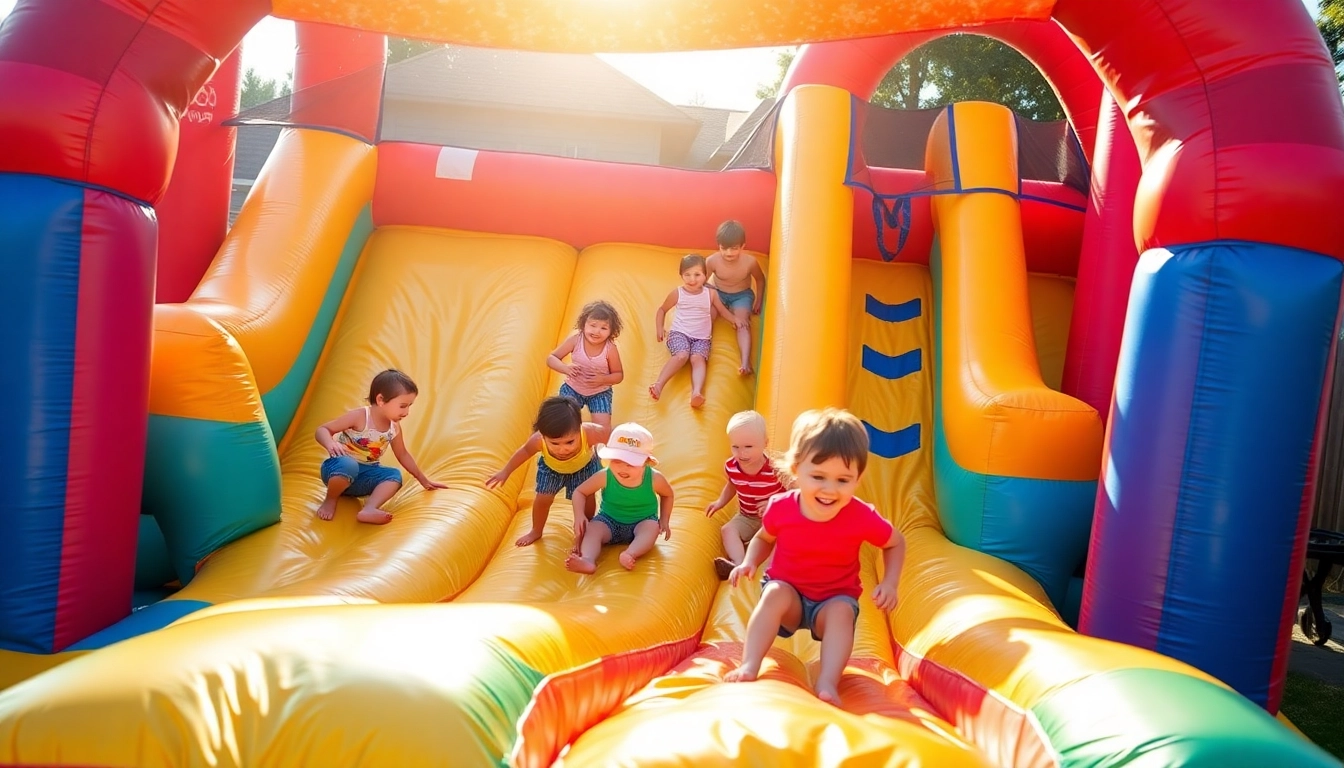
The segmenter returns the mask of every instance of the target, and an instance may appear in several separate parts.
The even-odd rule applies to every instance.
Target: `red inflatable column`
[[[156,207],[159,223],[159,254],[155,301],[161,303],[181,302],[189,298],[214,256],[227,231],[235,152],[236,128],[223,126],[222,122],[238,112],[240,99],[241,51],[241,46],[223,61],[213,76],[197,93],[181,119],[178,149],[171,179],[164,197]]]
[[[1109,91],[1103,90],[1091,178],[1091,192],[1086,214],[1068,345],[1062,380],[1062,391],[1093,406],[1104,419],[1109,413],[1130,287],[1139,254],[1133,230],[1134,202],[1141,169],[1136,147],[1123,115]]]
[[[299,125],[337,130],[372,143],[377,137],[381,103],[387,38],[383,35],[318,23],[302,22],[296,24],[296,52],[291,122]]]

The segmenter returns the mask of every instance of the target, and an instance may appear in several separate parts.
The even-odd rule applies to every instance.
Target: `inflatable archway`
[[[1344,223],[1331,213],[1344,188],[1344,109],[1312,23],[1297,0],[1237,6],[1206,0],[841,4],[511,2],[487,18],[468,0],[171,2],[20,2],[0,29],[0,222],[12,319],[0,332],[0,349],[16,384],[2,413],[19,440],[0,550],[0,641],[6,681],[31,678],[0,693],[0,762],[18,764],[214,764],[375,762],[533,765],[633,760],[825,759],[832,741],[877,763],[908,756],[942,764],[1111,765],[1139,756],[1179,764],[1332,764],[1254,706],[1276,711],[1310,504],[1314,450],[1339,306]],[[465,44],[561,51],[669,50],[840,41],[901,35],[881,60],[929,29],[982,28],[1020,47],[1053,78],[1081,137],[1106,124],[1098,81],[1120,106],[1142,163],[1132,231],[1140,249],[1104,446],[1097,412],[1044,382],[1031,339],[1034,312],[1072,313],[1028,278],[1009,120],[987,104],[950,107],[928,139],[930,266],[853,261],[850,96],[882,63],[795,72],[779,115],[774,172],[699,174],[487,153],[359,141],[349,131],[291,130],[200,287],[185,304],[154,308],[155,206],[171,173],[179,118],[214,68],[263,15]],[[616,402],[671,439],[665,460],[685,494],[686,530],[640,573],[559,581],[553,551],[502,547],[529,499],[519,486],[487,494],[475,480],[522,433],[548,382],[529,371],[584,300],[616,290],[633,312],[665,285],[668,261],[732,214],[743,218],[770,262],[767,306],[759,384],[715,378],[723,397],[703,416],[647,406],[628,383]],[[736,650],[751,593],[718,592],[702,566],[717,534],[693,509],[712,482],[727,414],[753,404],[781,430],[803,408],[844,403],[870,420],[878,466],[866,485],[908,533],[912,557],[891,623],[865,610],[841,712],[822,708],[801,691],[817,649],[806,640],[777,650],[775,680],[748,687],[717,684]],[[379,533],[310,527],[315,461],[305,437],[320,413],[350,404],[364,371],[390,353],[435,385],[409,439],[451,478],[452,493],[406,495],[400,525]],[[129,617],[143,489],[146,502],[197,517],[163,529],[183,590]],[[1093,487],[1096,501],[1079,629],[1127,646],[1071,633],[1048,594],[1068,551],[1080,558]],[[463,329],[477,315],[504,327],[508,340],[486,363]],[[1071,38],[1100,80],[1079,76],[1078,55],[1005,32],[1033,22],[1042,35]],[[1047,563],[1021,541],[1035,536],[1061,548]],[[632,337],[630,371],[658,359]],[[361,324],[376,313],[402,333]],[[991,260],[989,244],[1018,243]]]

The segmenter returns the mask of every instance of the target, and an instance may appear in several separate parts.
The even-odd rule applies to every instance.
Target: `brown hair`
[[[385,402],[405,394],[418,394],[418,387],[408,375],[396,369],[387,369],[376,375],[371,383],[367,400],[372,405],[377,403],[377,399],[380,395]]]
[[[678,274],[682,274],[696,266],[700,267],[703,271],[707,271],[705,257],[698,254],[686,254],[680,261]]]
[[[799,415],[793,425],[790,448],[787,455],[787,464],[791,470],[804,460],[819,463],[838,457],[849,467],[856,469],[858,475],[862,475],[866,468],[869,450],[869,438],[863,423],[855,416],[847,411],[835,408],[828,408],[820,410],[809,410]]]
[[[719,225],[716,234],[717,245],[722,248],[740,247],[745,245],[746,238],[744,226],[736,220],[728,220]]]
[[[579,431],[583,424],[581,406],[572,398],[558,395],[544,399],[532,428],[544,437],[552,439],[558,439]]]
[[[589,320],[594,319],[608,323],[610,330],[610,339],[614,340],[620,335],[622,324],[619,315],[614,307],[608,302],[604,300],[597,300],[586,304],[582,309],[575,327],[581,332]]]

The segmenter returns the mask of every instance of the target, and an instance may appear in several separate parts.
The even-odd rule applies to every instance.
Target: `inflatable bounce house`
[[[9,455],[0,501],[0,766],[1124,766],[1332,766],[1338,764],[1278,717],[1340,302],[1344,230],[1344,111],[1328,56],[1300,0],[954,0],[697,2],[693,0],[235,0],[21,0],[0,28],[0,292],[11,316],[0,328]],[[569,52],[690,50],[804,43],[775,108],[728,170],[710,173],[377,140],[385,34],[507,49]],[[897,609],[885,615],[865,597],[837,708],[812,695],[819,645],[804,635],[776,642],[760,682],[727,684],[759,585],[724,586],[711,566],[727,511],[703,514],[722,484],[728,416],[753,406],[767,417],[777,447],[802,410],[843,405],[868,424],[872,456],[859,493],[900,526],[909,544]],[[591,577],[563,569],[572,538],[563,500],[536,546],[513,546],[530,522],[531,472],[488,490],[483,482],[529,434],[537,404],[561,383],[542,362],[586,303],[601,296],[622,312],[625,380],[615,390],[615,418],[648,426],[677,497],[671,536],[629,573],[607,555]],[[155,274],[180,268],[165,191],[191,111],[229,102],[200,90],[247,31],[267,13],[300,22],[295,91],[280,139],[236,221],[180,297],[155,303]],[[738,376],[732,329],[716,328],[704,409],[690,408],[684,374],[654,403],[645,390],[667,358],[649,323],[685,252],[712,249],[716,225],[739,218],[768,275],[757,375]],[[317,425],[360,403],[374,372],[402,368],[421,385],[404,441],[443,490],[402,489],[385,527],[356,524],[351,506],[320,522]],[[866,103],[886,70],[918,44],[957,30],[992,36],[1018,48],[1050,78],[1068,123],[1030,125],[996,104],[964,103],[925,113],[894,113]],[[860,563],[869,587],[881,576],[875,550]]]

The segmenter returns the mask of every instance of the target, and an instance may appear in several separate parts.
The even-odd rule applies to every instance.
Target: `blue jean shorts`
[[[370,495],[377,486],[384,482],[402,483],[402,474],[400,470],[378,464],[364,464],[349,456],[328,457],[321,465],[320,472],[323,485],[328,484],[333,476],[345,477],[351,481],[350,486],[341,495],[361,498]]]
[[[538,462],[536,477],[536,494],[541,495],[557,495],[562,488],[566,493],[566,498],[572,498],[572,494],[577,487],[602,469],[601,460],[594,451],[589,462],[578,471],[570,474],[562,474],[549,467],[543,457]]]
[[[611,414],[613,405],[613,391],[610,387],[593,395],[581,395],[566,383],[562,383],[559,391],[559,395],[575,400],[582,407],[586,407],[591,414]]]
[[[731,293],[720,290],[718,292],[721,301],[730,312],[734,311],[739,308],[743,308],[749,311],[753,308],[755,298],[753,289],[749,288],[742,291]]]
[[[601,523],[611,531],[611,537],[608,543],[618,545],[631,543],[634,539],[636,526],[644,522],[649,521],[658,522],[659,516],[655,515],[633,523],[622,523],[614,520],[605,514],[600,512],[592,519],[592,523]]]
[[[814,601],[804,596],[794,588],[801,602],[801,617],[798,627],[791,630],[781,625],[777,633],[779,637],[786,638],[790,637],[797,631],[808,628],[814,640],[822,640],[816,633],[816,620],[820,611],[825,605],[838,601],[851,605],[854,612],[854,620],[856,625],[859,611],[859,604],[857,599],[848,595],[836,595],[821,601]],[[766,576],[762,578],[763,588],[769,584],[770,578]],[[781,581],[780,584],[788,584]]]

